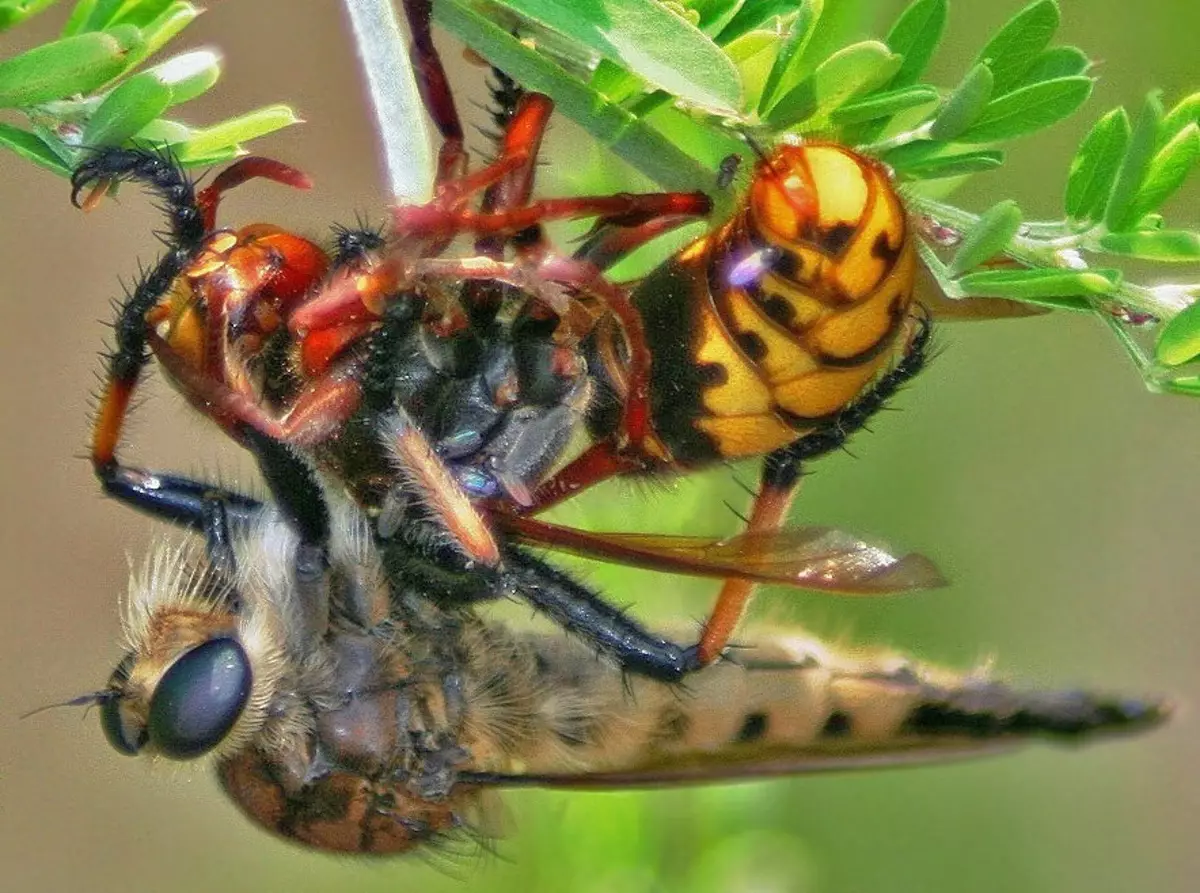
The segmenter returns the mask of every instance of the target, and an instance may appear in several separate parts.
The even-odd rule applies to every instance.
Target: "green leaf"
[[[894,88],[916,84],[925,70],[943,34],[947,16],[947,0],[915,0],[901,14],[886,37],[885,42],[890,49],[903,57],[903,62],[888,86]]]
[[[646,86],[644,81],[628,72],[618,65],[606,60],[600,60],[589,81],[590,87],[615,102],[624,102],[645,91]]]
[[[1159,93],[1153,90],[1146,98],[1133,129],[1130,140],[1107,202],[1103,221],[1110,232],[1119,232],[1130,229],[1138,219],[1135,204],[1155,153],[1163,111]]]
[[[744,4],[745,0],[692,0],[687,6],[698,14],[698,26],[703,33],[715,39],[720,33],[738,13]]]
[[[171,7],[188,6],[192,4],[181,3],[176,0],[137,0],[137,2],[129,5],[119,13],[113,22],[124,24],[132,24],[144,29],[157,19],[169,16]]]
[[[1076,47],[1063,45],[1049,48],[1039,55],[1025,75],[1023,84],[1031,84],[1060,78],[1085,74],[1091,67],[1091,61],[1084,51]]]
[[[51,42],[0,62],[0,107],[25,107],[52,100],[92,91],[123,73],[130,62],[130,57],[140,49],[143,41],[139,30],[131,26],[119,26],[108,32],[84,34]]]
[[[669,139],[569,74],[543,54],[531,49],[489,18],[479,14],[467,0],[443,0],[433,6],[435,21],[529,89],[547,94],[555,100],[557,110],[577,122],[603,145],[667,189],[687,190],[711,179],[711,171],[674,146]]]
[[[874,93],[840,107],[831,114],[831,123],[840,126],[888,118],[902,112],[928,104],[936,103],[940,97],[937,89],[929,85],[912,85],[893,90]]]
[[[655,86],[694,105],[716,113],[734,114],[741,108],[742,92],[736,69],[722,51],[697,28],[662,5],[631,0],[575,0],[567,4],[558,0],[503,0],[503,4],[518,13],[575,41],[598,56],[621,65]]]
[[[825,119],[834,110],[856,95],[867,92],[887,82],[894,74],[903,60],[880,41],[864,41],[843,48],[820,64],[810,77],[785,94],[766,117],[766,123],[779,131],[809,118]]]
[[[0,4],[0,33],[30,18],[55,2],[55,0],[3,0]]]
[[[750,0],[741,6],[738,12],[719,34],[719,42],[722,46],[751,31],[766,28],[773,31],[767,24],[773,20],[785,20],[796,11],[796,0]]]
[[[805,49],[814,33],[824,5],[824,0],[800,0],[796,15],[790,26],[790,30],[779,50],[765,83],[758,109],[760,116],[766,115],[779,99],[803,79],[802,63]]]
[[[195,128],[171,119],[160,118],[151,122],[135,135],[135,139],[141,142],[150,144],[172,146],[176,144],[185,142],[193,137],[196,132]]]
[[[1140,218],[1159,209],[1182,185],[1200,160],[1200,126],[1193,122],[1178,132],[1151,160],[1144,179],[1131,208],[1130,215]]]
[[[983,297],[1003,297],[1051,306],[1080,308],[1079,296],[1105,296],[1112,294],[1120,285],[1122,278],[1121,271],[1113,269],[1095,269],[1087,271],[1044,269],[991,270],[967,274],[956,281],[966,294]]]
[[[192,163],[199,157],[222,152],[228,148],[300,122],[291,108],[284,105],[274,105],[255,110],[196,131],[188,141],[175,147],[181,161]]]
[[[1167,141],[1176,133],[1191,123],[1200,124],[1200,93],[1195,93],[1186,97],[1174,106],[1164,117],[1161,126],[1160,137]]]
[[[170,88],[172,94],[171,105],[178,105],[187,102],[208,91],[219,79],[221,71],[221,57],[213,50],[197,50],[175,56],[149,69],[146,73],[152,74],[164,85]]]
[[[904,180],[923,181],[950,178],[985,172],[1001,167],[1004,161],[1004,153],[999,150],[979,150],[935,156],[923,161],[914,162],[897,171],[902,171]]]
[[[1087,99],[1093,87],[1093,79],[1083,76],[1072,76],[1038,83],[1019,88],[991,101],[970,128],[958,137],[959,141],[979,143],[1004,140],[1031,133],[1058,122],[1078,109]]]
[[[1157,387],[1163,392],[1177,394],[1187,396],[1200,396],[1200,377],[1192,376],[1181,378],[1158,383]]]
[[[775,58],[778,36],[772,32],[761,30],[753,30],[742,35],[724,47],[725,52],[738,69],[745,93],[744,100],[746,108],[755,108],[760,105],[762,88],[765,83]]]
[[[97,4],[97,0],[78,0],[71,12],[64,26],[61,37],[65,38],[82,33],[93,11]]]
[[[1004,251],[1018,231],[1022,221],[1022,213],[1016,201],[1004,200],[993,206],[981,216],[976,224],[966,233],[960,246],[948,265],[947,271],[950,276],[955,278],[985,263]]]
[[[137,4],[135,0],[108,0],[98,0],[88,3],[90,12],[81,30],[87,32],[103,31],[113,25],[120,14],[125,11],[125,6]]]
[[[109,93],[94,112],[83,131],[81,144],[90,148],[105,146],[120,145],[143,129],[149,122],[159,117],[172,102],[172,89],[167,86],[152,72],[142,72],[127,79]]]
[[[188,26],[201,14],[201,10],[192,4],[184,2],[173,2],[168,5],[144,27],[145,47],[140,55],[141,58],[147,58],[159,50]]]
[[[1059,24],[1059,10],[1054,0],[1035,0],[1003,26],[983,49],[975,62],[987,64],[994,76],[994,89],[997,95],[1003,96],[1021,85],[1026,74],[1049,44]]]
[[[1200,233],[1186,230],[1151,230],[1153,231],[1111,233],[1105,234],[1099,241],[1100,248],[1110,253],[1161,262],[1200,262]]]
[[[1130,137],[1130,123],[1125,108],[1117,107],[1100,118],[1082,142],[1069,168],[1064,204],[1068,217],[1082,221],[1096,220],[1103,212],[1106,201],[1121,165]]]
[[[6,147],[21,157],[64,177],[70,176],[70,169],[58,155],[39,137],[35,134],[0,121],[0,146]]]
[[[976,64],[944,102],[932,124],[930,135],[934,140],[948,141],[956,138],[970,127],[980,117],[992,94],[994,80],[991,70],[983,64]]]
[[[1155,347],[1155,356],[1158,361],[1169,366],[1177,366],[1188,362],[1200,355],[1200,301],[1188,306],[1166,324],[1161,332]]]

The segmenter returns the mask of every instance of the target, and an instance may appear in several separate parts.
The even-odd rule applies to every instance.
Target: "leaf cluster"
[[[58,39],[0,61],[0,108],[24,113],[27,127],[0,122],[0,146],[66,178],[77,165],[83,152],[100,147],[147,143],[167,148],[186,166],[202,166],[243,154],[241,143],[297,122],[294,112],[283,104],[261,108],[203,127],[190,126],[174,116],[180,106],[213,88],[221,75],[221,58],[211,50],[184,52],[147,67],[146,63],[180,34],[202,11],[194,5],[180,0],[79,0],[74,6]],[[0,0],[0,31],[11,28],[53,4],[54,0]]]
[[[1143,267],[1200,261],[1200,231],[1167,226],[1161,210],[1191,176],[1200,160],[1200,92],[1165,108],[1157,91],[1146,98],[1135,118],[1121,107],[1099,117],[1066,171],[1062,219],[1029,221],[1015,201],[1005,201],[978,214],[934,197],[946,189],[934,183],[1000,169],[1006,143],[1055,125],[1078,110],[1093,92],[1092,62],[1079,47],[1054,43],[1061,17],[1057,0],[1033,0],[986,40],[955,85],[928,84],[923,78],[946,30],[949,0],[913,0],[882,38],[841,42],[836,3],[831,0],[584,0],[441,0],[434,17],[480,54],[530,88],[550,94],[563,111],[622,158],[668,189],[690,189],[714,179],[724,157],[745,152],[745,141],[769,145],[782,138],[811,135],[855,145],[892,167],[924,232],[921,256],[948,299],[1002,298],[1039,306],[1096,313],[1113,326],[1153,387],[1169,389],[1196,373],[1176,368],[1200,357],[1200,283],[1145,284],[1132,280],[1122,264],[1132,259]],[[995,316],[1005,315],[1005,302],[995,302]],[[1144,348],[1147,330],[1156,343]]]

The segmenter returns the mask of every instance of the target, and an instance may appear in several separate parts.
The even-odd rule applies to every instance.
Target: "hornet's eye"
[[[182,655],[163,675],[151,699],[148,723],[149,737],[164,756],[179,759],[188,759],[202,755],[217,745],[235,724],[248,700],[252,685],[252,676],[248,658],[239,643],[230,638],[217,638],[204,643]]]
[[[137,755],[148,739],[147,731],[141,720],[127,709],[127,703],[121,694],[134,662],[134,654],[127,654],[113,672],[109,680],[105,699],[100,702],[100,714],[102,729],[111,746],[123,755]]]

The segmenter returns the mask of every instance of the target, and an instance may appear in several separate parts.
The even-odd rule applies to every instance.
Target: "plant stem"
[[[433,162],[424,121],[424,107],[419,94],[408,52],[408,40],[401,30],[391,0],[344,0],[358,54],[364,71],[370,102],[376,118],[385,163],[388,186],[398,203],[421,203],[428,201],[432,194]]]

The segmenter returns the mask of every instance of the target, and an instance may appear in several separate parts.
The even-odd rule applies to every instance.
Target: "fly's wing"
[[[803,589],[849,595],[878,595],[944,586],[944,579],[930,558],[916,553],[896,554],[896,550],[830,527],[804,526],[775,531],[746,533],[727,538],[584,531],[523,517],[505,517],[497,522],[521,541],[537,543],[589,557],[667,572],[786,585]]]
[[[917,766],[1006,753],[1017,748],[1016,742],[990,742],[984,744],[958,745],[890,752],[860,753],[793,753],[783,749],[778,752],[762,751],[739,754],[721,753],[699,754],[680,760],[649,761],[644,765],[621,770],[573,773],[507,775],[495,773],[467,773],[459,778],[465,783],[506,787],[541,787],[583,790],[642,789],[767,779],[797,775]]]

